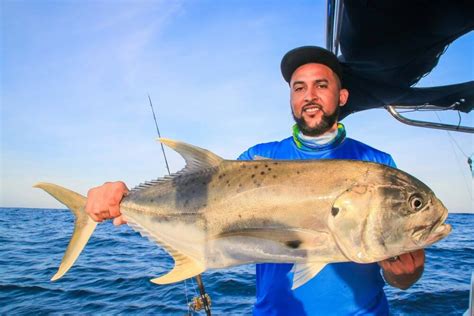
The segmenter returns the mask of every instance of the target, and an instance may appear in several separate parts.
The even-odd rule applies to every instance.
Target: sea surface
[[[149,280],[164,273],[172,267],[172,259],[161,249],[125,225],[116,228],[109,222],[99,225],[77,262],[63,278],[55,282],[48,281],[56,271],[69,240],[73,226],[73,217],[69,211],[64,210],[0,208],[0,315],[51,314],[55,315],[96,314],[128,314],[183,315],[188,314],[188,301],[197,294],[196,283],[192,281],[162,286],[152,284]],[[449,237],[426,250],[427,260],[423,277],[417,284],[405,291],[386,287],[392,315],[461,315],[467,310],[471,274],[474,269],[474,214],[450,214],[447,221],[453,226],[453,231]],[[254,266],[249,265],[223,270],[203,273],[205,287],[212,300],[213,315],[249,315],[251,311],[255,295]]]

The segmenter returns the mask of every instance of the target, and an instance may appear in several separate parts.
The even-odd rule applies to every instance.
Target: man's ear
[[[339,106],[344,106],[347,102],[349,95],[349,91],[346,89],[341,89],[339,92]]]

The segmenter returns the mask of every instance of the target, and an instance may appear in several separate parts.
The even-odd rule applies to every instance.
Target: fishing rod
[[[149,103],[151,108],[154,120],[157,133],[159,138],[161,138],[161,136],[157,122],[157,121],[154,110],[150,95],[148,94]],[[165,162],[167,170],[169,175],[171,175],[167,159],[164,148],[163,143],[160,142],[161,147]]]
[[[192,303],[189,304],[189,307],[193,309],[193,311],[198,311],[204,308],[207,316],[211,316],[211,308],[210,310],[211,301],[210,297],[205,291],[204,284],[200,274],[195,277],[199,289],[200,295],[199,297],[194,297]],[[162,138],[161,137],[154,109],[150,95],[148,94],[149,103],[152,111],[153,116],[158,137]],[[168,163],[163,144],[160,143],[165,162],[167,170],[169,175],[171,174]]]

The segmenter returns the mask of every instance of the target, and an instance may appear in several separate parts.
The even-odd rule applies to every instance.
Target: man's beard
[[[321,117],[321,122],[314,127],[309,127],[302,116],[299,118],[296,117],[293,111],[292,112],[293,117],[299,129],[304,135],[309,136],[318,136],[322,135],[330,130],[334,125],[337,121],[339,116],[340,108],[341,107],[337,106],[333,113],[328,115],[320,108],[323,114],[322,119]]]

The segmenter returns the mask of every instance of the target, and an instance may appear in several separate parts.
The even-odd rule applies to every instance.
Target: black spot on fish
[[[266,167],[264,168],[268,168],[268,164],[263,165]]]
[[[269,168],[266,170],[270,171],[273,169]]]
[[[334,217],[338,214],[339,210],[340,209],[336,207],[332,207],[331,212],[332,216],[334,216]]]
[[[258,165],[255,165],[254,168],[257,169],[258,167]]]
[[[242,185],[243,184],[239,183],[238,187],[242,187]]]
[[[286,244],[289,247],[293,249],[295,249],[299,248],[299,246],[303,243],[299,240],[289,240],[291,241],[287,241]]]
[[[252,173],[251,178],[254,178],[255,176],[255,174],[253,174]]]
[[[276,178],[278,177],[275,175],[273,175],[274,180]]]
[[[259,174],[264,175],[266,173],[263,171]]]
[[[300,174],[300,171],[295,172],[298,174]]]
[[[239,216],[237,217],[242,218],[242,215],[240,214],[237,215]]]

